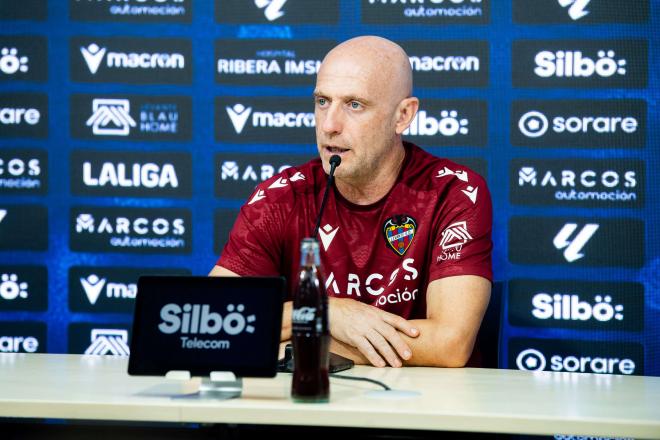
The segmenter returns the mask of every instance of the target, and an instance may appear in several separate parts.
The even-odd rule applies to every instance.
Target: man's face
[[[392,152],[395,139],[395,117],[396,103],[385,79],[381,78],[377,66],[364,60],[357,61],[350,57],[334,57],[325,61],[318,75],[314,94],[317,146],[325,171],[329,172],[329,158],[336,153],[342,158],[341,166],[336,169],[336,178],[357,183],[369,178],[383,161],[388,160]]]

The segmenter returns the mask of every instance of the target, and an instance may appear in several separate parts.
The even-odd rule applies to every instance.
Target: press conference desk
[[[279,374],[275,379],[245,379],[243,396],[238,399],[216,401],[176,397],[191,391],[195,383],[169,380],[157,377],[131,377],[127,375],[127,359],[72,355],[0,354],[0,418],[70,419],[134,422],[138,421],[320,426],[534,434],[573,434],[646,438],[660,438],[660,377],[633,377],[482,369],[386,368],[357,367],[342,374],[364,376],[384,382],[395,389],[419,391],[420,396],[404,399],[369,398],[369,391],[378,390],[377,385],[331,378],[331,402],[327,404],[293,404],[289,397],[291,374]]]

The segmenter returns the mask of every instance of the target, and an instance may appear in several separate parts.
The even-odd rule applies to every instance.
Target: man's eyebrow
[[[346,95],[339,98],[344,102],[357,101],[367,105],[371,104],[371,101],[370,101],[365,98],[355,95],[350,94],[352,95]],[[320,91],[316,90],[313,93],[313,97],[325,97],[328,95],[326,95]]]

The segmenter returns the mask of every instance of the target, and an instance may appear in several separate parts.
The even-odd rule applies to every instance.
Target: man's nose
[[[327,134],[336,134],[341,133],[343,124],[342,120],[342,116],[341,109],[339,105],[333,103],[327,110],[324,115],[321,128]]]

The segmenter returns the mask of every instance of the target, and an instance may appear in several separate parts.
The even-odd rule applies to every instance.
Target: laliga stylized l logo
[[[599,224],[586,224],[571,242],[569,238],[577,228],[577,224],[573,223],[566,223],[554,238],[553,241],[554,246],[558,249],[566,248],[564,252],[565,259],[570,263],[584,257],[584,254],[580,252],[589,240],[599,228]]]
[[[569,10],[569,14],[570,18],[576,21],[589,14],[589,11],[584,10],[590,2],[590,0],[558,0],[560,6],[565,7],[570,5]]]

